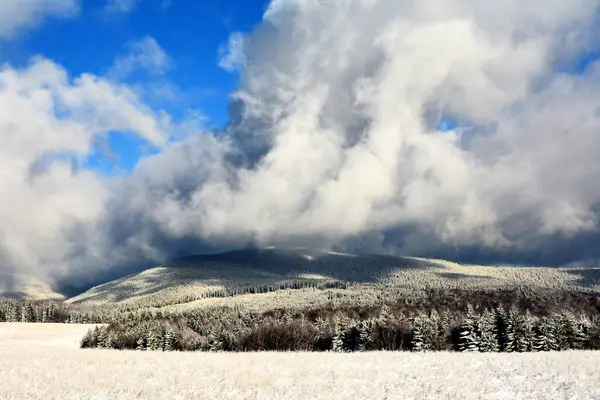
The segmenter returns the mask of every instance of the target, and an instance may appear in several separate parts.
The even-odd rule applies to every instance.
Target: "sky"
[[[0,272],[14,281],[30,274],[58,285],[75,282],[86,284],[180,256],[252,246],[308,246],[335,250],[446,258],[470,263],[597,266],[600,255],[600,157],[600,0],[471,1],[467,0],[232,0],[213,2],[175,0],[33,0],[26,2],[0,2]]]
[[[61,65],[74,76],[86,73],[104,75],[113,71],[121,81],[131,85],[147,83],[149,78],[157,85],[164,85],[154,97],[147,100],[150,105],[163,108],[176,118],[184,118],[187,112],[194,110],[204,115],[206,128],[225,126],[228,119],[227,104],[229,94],[237,85],[237,75],[219,67],[219,52],[228,42],[230,34],[234,32],[248,32],[260,22],[267,5],[266,0],[228,0],[213,2],[150,0],[118,0],[112,1],[88,0],[73,3],[77,8],[74,14],[64,16],[49,14],[32,29],[19,28],[6,40],[0,42],[0,60],[14,67],[25,67],[36,56],[43,56]],[[110,158],[100,151],[88,160],[89,165],[106,174],[132,170],[140,156],[144,154],[143,143],[127,134],[115,132],[108,139]],[[155,71],[144,70],[141,65],[131,65],[125,61],[120,64],[121,72],[116,71],[118,60],[126,59],[140,43],[151,43],[169,59]],[[33,0],[34,4],[44,2]]]

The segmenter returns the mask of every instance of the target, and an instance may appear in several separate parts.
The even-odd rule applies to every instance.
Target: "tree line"
[[[349,304],[344,307],[328,307],[295,312],[283,309],[262,313],[250,312],[242,308],[220,307],[209,309],[198,309],[182,313],[145,312],[124,314],[107,326],[91,329],[82,340],[82,348],[105,348],[138,350],[227,351],[363,351],[375,350],[518,352],[582,349],[600,349],[600,300],[597,295],[571,292],[555,292],[535,295],[513,291],[479,292],[454,290],[449,291],[440,290],[420,299],[397,298],[394,302],[368,307]]]

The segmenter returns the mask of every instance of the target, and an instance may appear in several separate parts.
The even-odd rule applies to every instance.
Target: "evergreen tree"
[[[418,321],[413,321],[412,332],[411,343],[411,347],[412,351],[419,352],[424,350],[424,336],[423,331],[421,325]]]
[[[527,309],[524,315],[520,319],[520,323],[518,333],[518,347],[519,351],[524,352],[529,352],[533,351],[534,343],[534,331],[535,321],[529,310]]]
[[[551,351],[558,350],[558,344],[555,335],[555,328],[553,319],[543,318],[534,329],[533,350],[536,351]]]
[[[391,309],[388,305],[384,304],[383,304],[380,311],[378,319],[378,321],[384,324],[388,324],[392,322],[394,319],[394,315]]]
[[[500,351],[507,352],[513,352],[516,350],[515,333],[515,328],[513,324],[513,320],[511,317],[511,309],[507,310],[503,308],[500,308],[497,313],[496,319],[497,323],[497,327],[500,337]]]
[[[165,334],[164,337],[164,341],[163,350],[166,351],[173,351],[174,349],[175,342],[176,338],[174,330],[168,329]]]
[[[476,337],[479,344],[479,352],[498,352],[499,350],[498,339],[496,331],[496,327],[493,313],[486,309],[486,310],[477,317],[476,322]]]
[[[35,314],[33,306],[30,302],[28,302],[22,307],[21,312],[22,310],[22,315],[21,322],[28,323],[35,322]]]
[[[467,313],[464,319],[459,328],[459,340],[458,347],[459,351],[463,352],[468,351],[477,351],[479,348],[477,340],[476,329],[474,320],[475,316],[471,304],[468,307]]]
[[[531,350],[530,342],[532,341],[532,326],[531,315],[527,313],[523,316],[516,307],[512,305],[506,318],[509,318],[509,325],[512,326],[514,334],[514,346],[512,351],[521,352],[526,352]]]
[[[555,334],[557,345],[558,351],[563,351],[568,350],[572,348],[573,339],[574,335],[573,329],[574,317],[568,313],[561,313],[559,314],[555,314],[553,318],[555,329]]]
[[[140,351],[144,351],[147,349],[146,344],[146,340],[142,337],[141,337],[137,340],[136,347],[137,345],[136,350]]]
[[[116,335],[111,332],[106,335],[105,343],[104,344],[104,348],[111,349],[116,347]]]
[[[8,306],[7,308],[6,315],[6,321],[9,322],[18,322],[22,318],[20,309],[19,308],[15,303],[11,302]]]
[[[590,345],[591,331],[592,333],[593,325],[592,320],[583,314],[579,319],[576,324],[575,341],[575,349],[589,349]]]
[[[332,340],[332,351],[337,352],[343,352],[344,350],[344,333],[345,333],[341,326],[336,326],[336,327]]]
[[[100,334],[100,332],[98,326],[95,326],[93,330],[92,331],[90,345],[91,347],[95,347],[97,346]]]
[[[364,351],[368,345],[372,340],[372,336],[373,326],[372,321],[362,321],[356,326],[357,334],[357,342],[356,351]]]
[[[98,331],[96,348],[107,348],[106,344],[108,336],[105,328],[100,328]]]
[[[159,333],[154,330],[150,330],[148,334],[147,341],[147,349],[153,351],[162,350],[162,346],[163,342],[162,338]]]

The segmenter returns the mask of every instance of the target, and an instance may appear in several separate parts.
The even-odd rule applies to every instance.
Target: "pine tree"
[[[111,332],[107,334],[104,343],[104,348],[111,349],[115,347],[116,343],[116,337],[114,333]]]
[[[551,351],[558,350],[558,344],[556,340],[555,333],[555,328],[553,319],[544,318],[539,321],[538,325],[534,329],[533,351]]]
[[[394,319],[394,315],[391,309],[388,305],[384,304],[383,304],[380,311],[378,319],[378,321],[382,323],[382,324],[386,324],[391,323]]]
[[[518,332],[518,347],[519,351],[524,352],[529,352],[533,351],[534,345],[534,331],[535,321],[529,310],[527,309],[524,315],[520,317],[520,324]]]
[[[8,306],[6,313],[6,321],[9,322],[18,322],[21,318],[21,313],[17,305],[16,304],[11,302]]]
[[[372,321],[361,321],[356,327],[358,335],[357,336],[357,342],[356,351],[364,351],[368,345],[372,340],[372,336],[373,326]]]
[[[530,350],[529,344],[532,339],[531,324],[531,318],[530,314],[527,314],[529,319],[527,322],[525,318],[514,305],[510,308],[507,318],[509,319],[509,326],[512,326],[514,334],[514,346],[512,351],[519,352],[526,352]]]
[[[332,339],[332,351],[337,352],[342,352],[344,351],[343,342],[343,331],[336,329]]]
[[[582,314],[576,324],[575,345],[575,349],[589,349],[590,345],[591,332],[593,328],[593,324],[590,318]]]
[[[573,330],[574,318],[571,313],[562,312],[564,313],[557,314],[553,316],[554,323],[555,327],[555,334],[558,350],[563,351],[571,349],[574,339],[574,334]]]
[[[145,338],[141,337],[137,340],[136,346],[137,344],[136,350],[140,351],[144,351],[147,349],[146,344]]]
[[[163,350],[166,351],[173,351],[176,339],[176,336],[174,331],[170,329],[168,329],[165,334],[164,337],[164,341]]]
[[[511,315],[511,311],[503,308],[499,308],[497,315],[497,325],[500,336],[500,351],[507,352],[513,352],[516,350],[515,333],[515,329]]]
[[[21,322],[28,323],[35,322],[35,314],[34,309],[31,303],[27,302],[22,308],[22,315]]]
[[[91,329],[87,331],[87,332],[82,339],[80,343],[80,347],[83,348],[89,348],[93,346],[92,341],[92,331]]]
[[[414,321],[412,329],[411,346],[412,351],[419,352],[424,350],[424,338],[423,331],[418,321]]]
[[[148,332],[147,341],[147,350],[154,351],[159,350],[162,344],[162,342],[158,337],[157,333],[152,330]]]
[[[98,331],[96,348],[104,348],[106,347],[107,337],[107,332],[105,328],[100,328]]]
[[[97,347],[100,334],[100,332],[98,326],[95,326],[93,330],[92,331],[90,345],[90,347]]]
[[[459,328],[459,341],[458,345],[459,351],[465,352],[466,351],[477,351],[479,347],[478,345],[475,327],[474,318],[475,317],[473,309],[471,305],[468,305],[467,313],[462,323]]]
[[[487,309],[476,318],[476,335],[479,346],[479,352],[499,352],[498,340],[494,318],[494,314]]]

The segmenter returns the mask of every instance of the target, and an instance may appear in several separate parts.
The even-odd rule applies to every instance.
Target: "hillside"
[[[475,289],[520,288],[569,289],[600,292],[600,269],[534,268],[465,265],[439,260],[366,254],[344,254],[318,250],[265,248],[256,250],[243,250],[219,254],[190,256],[97,286],[75,297],[68,299],[66,303],[91,304],[123,303],[157,307],[176,305],[199,306],[207,304],[252,304],[261,308],[278,304],[288,307],[301,304],[316,306],[333,299],[351,297],[364,299],[418,292],[431,288],[471,288]]]
[[[54,290],[50,284],[38,278],[21,275],[8,274],[7,272],[0,271],[0,298],[28,299],[33,300],[61,300],[66,299],[64,295]]]

